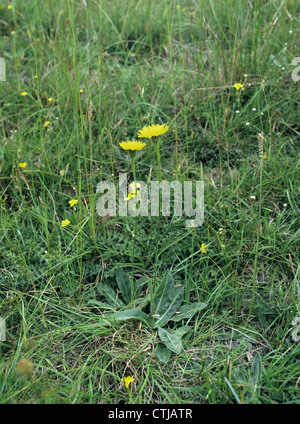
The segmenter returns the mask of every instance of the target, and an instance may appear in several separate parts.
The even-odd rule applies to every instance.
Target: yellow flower
[[[68,220],[63,220],[61,223],[62,227],[65,227],[70,224],[70,221]]]
[[[139,194],[140,190],[137,189],[140,188],[140,184],[134,182],[130,184],[129,187],[131,191],[128,193],[128,197],[123,200],[128,201],[132,198],[133,198]]]
[[[133,198],[139,194],[140,190],[135,191],[137,192],[128,193],[128,197],[123,200],[128,201]]]
[[[72,207],[78,203],[78,199],[76,200],[73,199],[68,202],[71,206]]]
[[[27,167],[27,163],[25,162],[21,163],[19,163],[19,167],[22,168],[23,168]]]
[[[207,253],[206,252],[207,245],[203,243],[202,244],[200,249],[203,253]]]
[[[48,98],[48,102],[52,103],[51,102],[54,100],[52,98]]]
[[[125,385],[128,389],[131,382],[132,383],[134,380],[135,379],[131,376],[126,377],[122,378],[122,387],[125,383]]]
[[[38,75],[34,75],[34,78],[37,79],[38,77]]]
[[[12,9],[12,5],[8,5],[8,7],[7,7],[9,10]]]
[[[140,141],[136,141],[132,140],[134,141],[127,141],[119,143],[120,146],[125,150],[133,150],[131,151],[141,150],[147,144]]]
[[[124,201],[128,201],[132,198],[134,198],[136,194],[134,193],[128,193],[128,197],[125,198]]]
[[[46,127],[50,124],[50,121],[46,121],[43,126]]]
[[[158,125],[152,125],[147,127],[143,127],[143,129],[139,131],[138,136],[140,138],[151,138],[154,136],[156,137],[163,134],[168,131],[169,127],[165,124],[161,125],[157,124]]]
[[[235,83],[234,86],[238,92],[243,86],[243,84],[239,83]]]
[[[22,96],[26,96],[28,93],[25,91],[24,91],[19,94]]]

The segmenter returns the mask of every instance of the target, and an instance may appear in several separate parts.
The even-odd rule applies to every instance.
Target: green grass
[[[99,1],[17,1],[0,6],[0,56],[6,60],[6,82],[1,82],[0,119],[0,315],[6,322],[6,341],[0,342],[0,403],[200,403],[223,404],[246,403],[300,403],[300,345],[291,337],[292,321],[299,313],[299,163],[299,84],[291,79],[293,57],[299,56],[299,4],[296,0],[182,1],[103,0]],[[138,130],[151,123],[170,125],[160,144],[163,180],[205,181],[205,220],[200,228],[185,228],[185,217],[117,217],[103,218],[96,213],[97,184],[105,179],[118,183],[119,173],[128,173],[132,182],[130,158],[119,146],[120,141],[136,139]],[[184,286],[184,303],[203,302],[208,306],[186,321],[168,322],[165,328],[174,331],[186,324],[190,328],[181,337],[182,351],[172,354],[167,362],[161,362],[155,352],[161,344],[157,329],[136,320],[117,321],[115,310],[105,309],[101,288],[104,283],[116,291],[116,271],[123,268],[131,282],[145,281],[140,296],[129,305],[141,309],[150,317],[153,310],[153,294],[171,269],[176,285]],[[137,178],[143,181],[157,180],[159,172],[155,148],[150,142],[135,158]],[[15,365],[23,358],[33,361],[34,371],[31,376],[18,375]],[[121,386],[122,376],[134,376],[132,395]],[[263,158],[259,153],[257,133],[264,133]],[[244,90],[236,91],[233,85],[238,82],[244,83]],[[80,201],[73,209],[67,202],[74,198]],[[61,220],[72,222],[66,227],[61,227]],[[200,250],[203,243],[207,245],[206,254]],[[27,162],[27,168],[18,167],[21,162]]]

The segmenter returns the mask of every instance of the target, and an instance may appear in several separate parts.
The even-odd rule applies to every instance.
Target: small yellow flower
[[[128,197],[124,198],[124,201],[128,201],[133,197],[135,196],[132,196],[132,193],[128,193]]]
[[[147,144],[140,141],[136,141],[132,140],[134,141],[127,141],[119,143],[119,145],[123,148],[121,149],[128,150],[133,150],[131,151],[141,150]]]
[[[135,192],[137,189],[141,187],[141,184],[139,183],[134,182],[130,184],[129,187],[131,191],[131,192]]]
[[[78,199],[76,200],[73,199],[68,202],[72,208],[74,206],[78,203]]]
[[[68,220],[63,220],[61,223],[62,227],[65,227],[70,224],[70,221]]]
[[[136,183],[134,182],[129,185],[130,191],[128,194],[128,197],[123,200],[128,201],[136,196],[140,193],[140,190],[137,189],[141,187],[142,186],[138,183]]]
[[[200,249],[203,253],[207,253],[206,252],[207,245],[203,243],[202,244]]]
[[[125,383],[125,385],[128,389],[131,382],[132,383],[134,380],[135,379],[131,376],[126,377],[122,378],[122,387]]]
[[[9,10],[12,9],[12,5],[8,5],[8,7],[7,7]]]
[[[34,75],[34,78],[37,79],[38,77],[38,75]]]
[[[25,162],[21,163],[19,163],[19,167],[22,168],[23,168],[27,167],[27,163]]]
[[[80,89],[80,93],[83,93],[84,90],[82,89]]]
[[[54,100],[52,98],[48,98],[48,102],[50,103]]]
[[[162,125],[158,124],[156,125],[152,125],[147,127],[143,127],[143,129],[138,132],[138,137],[141,138],[149,138],[156,137],[163,134],[168,131],[169,127],[165,124]]]
[[[19,94],[22,96],[26,96],[28,93],[25,91],[24,91]]]
[[[137,192],[128,193],[128,197],[123,200],[128,201],[131,199],[135,197],[139,194],[140,190],[135,191]]]
[[[243,86],[243,84],[239,83],[235,83],[234,86],[238,92]]]
[[[50,121],[46,121],[43,126],[46,127],[50,124]]]

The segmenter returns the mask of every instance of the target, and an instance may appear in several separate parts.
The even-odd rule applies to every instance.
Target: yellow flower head
[[[50,121],[46,121],[43,126],[46,127],[50,124]]]
[[[239,83],[235,83],[234,86],[238,92],[243,86],[243,84]]]
[[[163,134],[168,131],[169,127],[165,124],[162,125],[158,124],[156,125],[152,125],[147,127],[143,127],[143,129],[138,132],[138,137],[141,138],[149,138],[156,137]]]
[[[19,94],[22,96],[26,96],[28,93],[25,91],[24,91]]]
[[[138,189],[136,192],[128,193],[128,197],[127,197],[123,200],[128,201],[133,198],[137,196],[135,195],[138,195],[140,191]]]
[[[203,253],[207,253],[206,252],[207,245],[203,243],[202,244],[200,249]]]
[[[132,383],[134,380],[135,379],[131,376],[126,377],[122,378],[122,387],[125,383],[125,385],[128,389],[131,382]]]
[[[134,141],[127,141],[119,143],[119,145],[123,148],[121,149],[128,150],[133,150],[131,151],[141,150],[147,144],[140,141],[136,141],[132,140]]]
[[[70,221],[68,220],[63,220],[61,223],[62,227],[65,227],[70,224]]]
[[[21,163],[19,163],[19,167],[22,168],[23,168],[27,167],[27,163],[25,162]]]
[[[134,192],[139,188],[141,187],[141,184],[139,183],[134,182],[129,185],[130,191]]]
[[[73,199],[68,202],[72,208],[74,206],[78,203],[78,199],[76,200]]]
[[[54,100],[52,98],[48,98],[48,102],[52,103],[51,102]]]
[[[8,5],[7,7],[9,10],[12,9],[12,5]]]
[[[141,187],[142,186],[138,183],[136,183],[134,182],[129,185],[130,191],[128,194],[128,197],[127,197],[123,200],[128,201],[136,196],[140,193],[140,190],[137,189]]]

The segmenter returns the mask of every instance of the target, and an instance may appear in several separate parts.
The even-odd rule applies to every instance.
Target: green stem
[[[131,154],[130,156],[131,158],[131,164],[133,175],[133,179],[135,183],[136,181],[136,175],[135,168],[134,157],[136,156]]]
[[[134,267],[135,249],[135,243],[136,225],[136,218],[138,217],[135,217],[134,222],[133,240],[132,259],[132,272],[131,291],[131,297],[133,300],[134,288]],[[135,152],[130,154],[131,162],[131,168],[132,168],[134,184],[136,184],[136,176],[134,159],[135,157]]]
[[[129,404],[132,404],[132,397],[133,387],[133,383],[131,383],[130,393],[129,398]]]
[[[153,312],[153,305],[152,301],[153,297],[153,287],[155,287],[156,282],[157,278],[158,264],[158,245],[160,230],[160,222],[161,218],[160,214],[161,208],[161,197],[160,188],[159,191],[159,214],[157,218],[157,233],[155,251],[155,263],[154,270],[155,268],[154,277],[152,288],[151,299],[151,312]],[[161,181],[161,161],[159,149],[159,141],[155,141],[155,147],[157,156],[158,166],[158,176],[159,184]]]
[[[158,177],[160,183],[161,181],[161,161],[159,149],[159,142],[157,141],[156,140],[155,145],[156,151],[158,163]]]
[[[254,270],[253,273],[252,294],[250,307],[249,312],[249,316],[251,315],[254,304],[255,295],[256,287],[256,280],[258,271],[257,267],[258,257],[258,253],[260,238],[260,224],[261,220],[262,200],[262,189],[263,167],[263,158],[261,158],[260,161],[260,188],[259,186],[260,192],[258,217],[257,222],[258,220],[257,238],[255,248]]]

